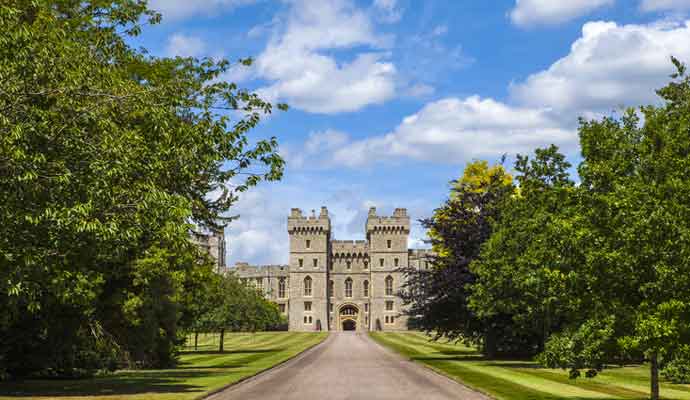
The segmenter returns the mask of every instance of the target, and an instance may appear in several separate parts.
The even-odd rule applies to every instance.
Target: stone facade
[[[226,266],[226,247],[225,236],[223,230],[213,230],[205,233],[197,231],[191,231],[191,240],[203,251],[210,255],[216,262],[216,268],[218,272],[224,271]]]
[[[333,240],[331,232],[331,222],[326,208],[322,207],[319,215],[304,216],[300,209],[292,209],[288,218],[289,252],[289,265],[278,265],[254,267],[244,263],[237,263],[236,272],[240,278],[262,290],[269,299],[276,302],[287,317],[290,331],[389,330],[407,330],[407,318],[402,312],[401,299],[396,295],[405,276],[397,270],[410,266],[417,268],[427,268],[428,250],[409,250],[407,245],[410,228],[410,219],[405,209],[396,209],[392,216],[377,216],[375,207],[370,209],[366,224],[366,240],[359,241]]]

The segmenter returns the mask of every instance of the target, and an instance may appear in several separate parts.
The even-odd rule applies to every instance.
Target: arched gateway
[[[341,307],[339,313],[339,317],[342,331],[353,331],[357,330],[357,325],[359,313],[359,310],[357,306],[350,304],[346,304]]]

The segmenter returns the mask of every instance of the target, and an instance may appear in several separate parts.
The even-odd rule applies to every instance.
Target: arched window
[[[352,296],[352,283],[353,283],[352,279],[348,277],[345,281],[345,297],[347,298],[351,298]]]
[[[334,295],[334,281],[330,279],[328,289],[328,293],[329,297],[333,297]]]
[[[312,296],[312,278],[308,276],[304,278],[304,296]]]
[[[363,283],[363,295],[364,297],[368,297],[369,295],[369,281],[367,280],[366,279]]]
[[[393,294],[393,278],[390,276],[388,276],[385,280],[385,295],[388,296],[392,296]]]
[[[281,299],[286,297],[286,278],[280,278],[278,284],[278,298],[282,298]]]

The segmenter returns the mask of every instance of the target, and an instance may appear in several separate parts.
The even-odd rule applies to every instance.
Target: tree
[[[141,22],[158,23],[159,16],[147,10],[144,0],[7,0],[0,5],[0,171],[0,309],[0,366],[16,376],[40,373],[67,375],[114,367],[124,361],[143,366],[163,366],[174,362],[177,325],[183,303],[183,289],[206,274],[207,261],[188,240],[192,224],[220,229],[229,220],[223,217],[240,193],[263,180],[278,180],[284,170],[275,139],[250,141],[247,134],[272,107],[256,95],[219,79],[230,62],[187,58],[154,58],[127,45],[127,37],[140,33]]]
[[[277,305],[265,299],[263,293],[251,286],[244,284],[232,272],[222,276],[215,281],[215,286],[209,299],[211,303],[206,307],[207,311],[200,319],[202,328],[207,331],[220,333],[219,352],[224,352],[224,336],[226,331],[244,331],[253,332],[265,330],[279,326],[284,322]]]
[[[570,312],[560,300],[562,289],[569,283],[569,273],[580,260],[579,253],[570,240],[571,231],[566,221],[575,208],[574,184],[568,173],[570,165],[555,145],[536,150],[534,158],[518,155],[515,167],[519,191],[517,195],[505,197],[499,207],[501,211],[492,223],[492,234],[483,245],[480,255],[470,266],[470,270],[476,277],[476,283],[471,286],[470,307],[480,318],[490,319],[498,315],[510,316],[512,320],[511,329],[514,335],[520,335],[523,339],[521,352],[532,355],[542,350],[545,342],[552,332],[560,330]]]
[[[486,321],[479,318],[469,308],[469,291],[476,279],[469,269],[470,263],[478,257],[481,246],[491,233],[490,220],[496,217],[496,205],[513,191],[512,181],[501,166],[489,168],[485,161],[477,161],[467,165],[463,178],[453,183],[451,195],[443,206],[435,211],[433,218],[421,221],[430,233],[431,243],[436,254],[430,261],[432,268],[428,270],[403,269],[407,279],[401,294],[416,327],[435,334],[436,338],[460,339],[473,343],[483,343],[484,349],[489,355],[493,355],[498,347],[496,340],[502,336],[499,332],[500,320]]]
[[[566,294],[573,303],[584,301],[581,317],[583,321],[564,333],[579,338],[569,349],[574,355],[565,360],[551,359],[555,365],[572,368],[575,376],[578,368],[600,369],[603,363],[613,358],[640,353],[650,361],[651,399],[659,399],[659,368],[672,361],[690,342],[690,266],[688,259],[690,248],[690,180],[690,80],[683,65],[674,59],[678,72],[671,83],[656,92],[664,102],[661,106],[645,106],[635,110],[629,110],[619,118],[609,117],[598,120],[581,122],[580,132],[583,160],[578,170],[582,179],[580,217],[575,221],[579,245],[583,249],[585,262],[578,266],[576,273],[587,289],[578,293],[572,292]],[[557,335],[547,346],[547,355],[554,353],[550,347],[556,347],[564,341]],[[596,335],[581,334],[593,328]]]

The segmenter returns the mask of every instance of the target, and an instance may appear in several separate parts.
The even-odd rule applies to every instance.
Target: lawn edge
[[[378,341],[369,333],[373,332],[367,332],[367,336],[376,344],[386,351],[401,358],[412,362],[423,367],[436,374],[449,379],[469,389],[494,400],[500,400],[500,398],[496,397],[490,393],[483,389],[467,383],[461,379],[452,375],[448,374],[441,370],[425,363],[413,359]]]
[[[296,361],[304,357],[313,352],[332,337],[332,336],[329,332],[322,340],[306,348],[300,352],[282,361],[255,373],[244,377],[236,381],[210,391],[206,393],[194,398],[194,400],[204,400],[242,383],[245,383],[252,380],[257,379],[261,376],[290,362]]]

